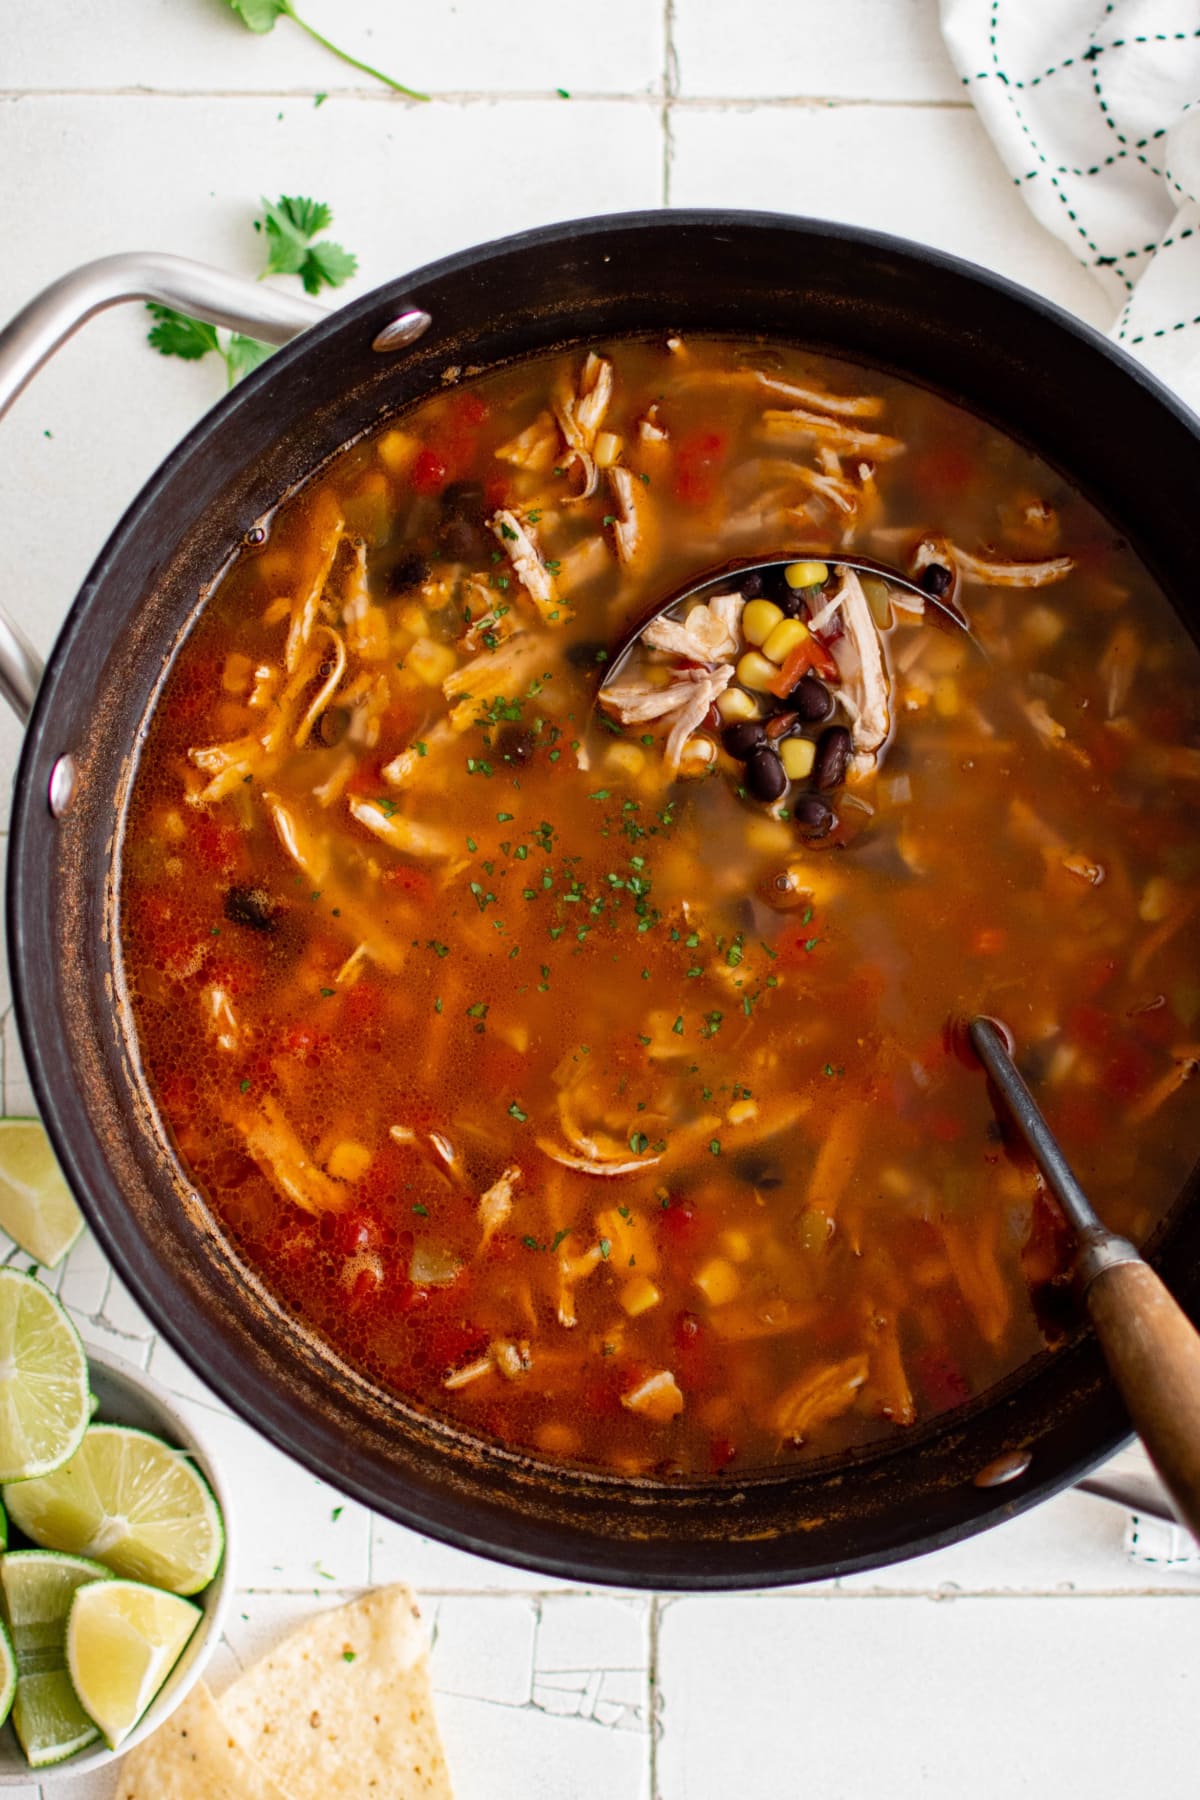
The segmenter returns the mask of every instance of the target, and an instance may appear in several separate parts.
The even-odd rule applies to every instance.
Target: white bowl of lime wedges
[[[28,1786],[90,1771],[113,1761],[163,1722],[198,1680],[219,1639],[232,1590],[228,1505],[211,1457],[164,1390],[136,1367],[103,1353],[86,1353],[64,1308],[37,1278],[7,1267],[0,1270],[0,1485],[8,1527],[7,1547],[0,1556],[0,1712],[7,1721],[0,1733],[0,1786]]]

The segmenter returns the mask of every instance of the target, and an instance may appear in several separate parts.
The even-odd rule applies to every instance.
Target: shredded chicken
[[[728,685],[733,675],[733,665],[725,662],[714,669],[683,668],[673,671],[670,682],[662,687],[635,680],[601,691],[599,698],[602,705],[623,723],[645,722],[657,718],[672,718],[672,726],[666,742],[665,761],[668,772],[674,774],[678,769],[684,746],[703,721],[710,707]]]
[[[940,548],[948,553],[949,565],[959,571],[964,581],[977,585],[996,587],[1039,588],[1056,583],[1071,573],[1075,566],[1074,560],[1067,555],[1036,562],[1024,562],[991,560],[978,557],[947,540],[940,540]],[[930,561],[945,562],[948,558],[939,555],[928,557]]]
[[[536,419],[518,435],[498,448],[494,453],[497,459],[527,470],[539,473],[546,473],[555,465],[559,450],[559,431],[553,414],[548,410],[540,413]]]
[[[444,859],[454,856],[459,848],[458,840],[444,828],[419,822],[395,811],[390,817],[380,801],[351,796],[347,803],[352,816],[390,848],[404,854],[419,858]]]
[[[521,1178],[521,1171],[518,1165],[513,1165],[502,1174],[481,1197],[478,1209],[478,1215],[482,1229],[480,1249],[485,1248],[497,1231],[505,1225],[512,1213],[514,1188]]]
[[[706,603],[694,606],[682,622],[663,615],[654,620],[642,634],[642,643],[697,663],[714,663],[736,657],[740,647],[740,622],[745,603],[741,595],[730,593],[715,596]]]
[[[252,1157],[294,1203],[313,1215],[342,1209],[349,1196],[347,1187],[329,1176],[312,1160],[278,1102],[271,1095],[264,1095],[255,1109],[236,1116],[234,1120]]]
[[[821,1366],[809,1372],[785,1391],[776,1404],[773,1415],[776,1428],[781,1436],[795,1443],[803,1442],[815,1427],[840,1416],[850,1409],[869,1374],[869,1360],[865,1354],[856,1354],[838,1363]]]
[[[303,747],[316,720],[329,704],[341,682],[347,666],[346,646],[338,632],[327,626],[322,625],[317,628],[332,642],[334,654],[332,667],[326,679],[310,703],[292,739],[297,748]]]
[[[884,664],[881,639],[857,573],[848,568],[843,570],[840,591],[844,634],[831,646],[841,682],[839,698],[852,704],[846,709],[852,713],[851,737],[855,750],[871,767],[890,733],[889,683]]]
[[[572,617],[571,609],[558,599],[554,575],[543,560],[533,527],[509,509],[500,509],[490,521],[491,529],[510,559],[514,572],[523,590],[532,601],[544,624],[562,624]]]
[[[667,1423],[683,1411],[685,1402],[674,1376],[670,1371],[661,1370],[646,1378],[632,1391],[621,1396],[621,1402],[626,1408],[659,1423]]]
[[[609,360],[590,351],[575,387],[565,377],[559,384],[553,397],[554,413],[566,443],[569,457],[577,462],[583,474],[582,498],[591,497],[598,484],[598,474],[593,453],[596,437],[604,421],[613,393],[613,365]]]
[[[626,565],[632,562],[641,546],[642,526],[640,515],[641,501],[635,476],[622,465],[615,465],[606,471],[607,477],[617,509],[612,529],[619,560]]]
[[[296,670],[317,621],[321,600],[345,531],[345,522],[340,510],[333,510],[318,545],[311,576],[307,586],[293,602],[284,656],[285,670],[290,674]]]
[[[841,454],[861,453],[880,460],[887,460],[903,453],[906,447],[902,440],[883,434],[868,431],[847,421],[833,418],[806,408],[799,407],[791,410],[765,409],[763,416],[763,431],[768,438],[785,442],[809,440],[819,444],[827,444]]]
[[[561,1166],[587,1175],[610,1178],[641,1172],[656,1165],[662,1158],[656,1155],[644,1156],[618,1162],[606,1161],[569,1153],[548,1139],[538,1138],[538,1147],[547,1157]]]

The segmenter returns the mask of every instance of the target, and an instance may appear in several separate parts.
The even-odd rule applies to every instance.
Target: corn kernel
[[[757,719],[759,715],[759,707],[757,701],[743,689],[736,687],[729,687],[717,698],[716,705],[719,714],[726,723],[741,722]]]
[[[795,648],[807,640],[810,635],[808,628],[802,621],[785,618],[771,631],[762,646],[763,654],[776,663],[782,665]]]
[[[619,460],[623,446],[623,440],[619,434],[609,431],[602,431],[595,437],[594,458],[597,468],[607,468],[613,465]]]
[[[746,604],[742,614],[741,626],[744,638],[752,645],[760,646],[784,617],[782,610],[771,602],[761,599],[754,599]]]
[[[401,608],[398,616],[400,625],[415,636],[425,636],[428,631],[428,617],[423,607],[417,601],[410,601]]]
[[[935,682],[933,694],[934,709],[940,717],[949,719],[957,716],[959,709],[959,695],[958,684],[952,676],[945,675],[939,677]]]
[[[737,1270],[730,1261],[722,1257],[713,1257],[703,1265],[694,1278],[694,1283],[704,1295],[710,1305],[717,1306],[725,1304],[735,1298],[740,1289],[741,1283]]]
[[[454,652],[450,647],[429,638],[417,638],[404,657],[405,668],[419,681],[428,686],[439,686],[453,671],[458,663]]]
[[[1145,923],[1159,923],[1165,920],[1174,907],[1176,892],[1171,882],[1159,875],[1148,880],[1143,890],[1138,909],[1139,919]]]
[[[736,1126],[750,1122],[757,1118],[759,1109],[756,1101],[751,1098],[737,1101],[730,1106],[727,1112],[727,1120],[730,1125]]]
[[[629,1317],[634,1318],[649,1310],[659,1303],[662,1297],[660,1291],[646,1275],[636,1275],[623,1285],[618,1296],[620,1305]]]
[[[746,653],[740,659],[735,670],[736,678],[744,687],[757,691],[766,691],[779,674],[778,667],[755,649]]]
[[[1021,630],[1038,648],[1050,648],[1057,642],[1065,629],[1065,622],[1060,613],[1042,603],[1027,608],[1022,615]]]
[[[621,1396],[621,1403],[628,1409],[639,1413],[658,1423],[667,1423],[684,1409],[684,1398],[671,1372],[663,1370],[652,1375],[631,1392]]]
[[[366,1172],[372,1162],[372,1152],[364,1145],[352,1140],[344,1140],[335,1146],[326,1164],[327,1171],[332,1178],[352,1182],[359,1180]]]
[[[790,737],[784,739],[777,747],[786,775],[792,780],[805,780],[812,771],[815,758],[815,746],[813,742],[801,737]]]
[[[606,751],[605,762],[609,768],[635,778],[643,772],[646,762],[645,753],[641,747],[635,744],[623,741],[611,744]]]
[[[786,856],[794,849],[795,841],[792,828],[787,824],[766,814],[751,814],[747,819],[744,829],[745,842],[749,849],[762,856]]]
[[[721,1233],[720,1241],[730,1259],[737,1264],[748,1261],[752,1254],[752,1245],[747,1233],[737,1228],[729,1228]]]
[[[828,578],[828,568],[825,563],[816,561],[800,561],[787,565],[784,571],[785,580],[790,589],[797,590],[822,585]]]
[[[713,740],[705,735],[696,735],[686,742],[680,755],[678,774],[682,779],[696,779],[707,775],[716,762],[717,748]]]
[[[253,659],[243,653],[235,651],[226,656],[222,674],[222,688],[227,694],[244,694],[250,689],[254,666]]]
[[[417,454],[418,442],[411,434],[398,430],[391,430],[384,434],[377,442],[377,453],[387,469],[394,475],[404,474]]]

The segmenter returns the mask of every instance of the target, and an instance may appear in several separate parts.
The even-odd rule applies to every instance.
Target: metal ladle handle
[[[326,310],[306,297],[286,293],[188,259],[154,252],[132,252],[94,260],[59,279],[31,300],[0,333],[0,419],[36,374],[74,333],[95,314],[127,301],[152,301],[277,345],[285,344],[327,316]],[[18,627],[0,609],[0,694],[26,724],[43,671],[42,660]]]
[[[1154,1270],[1141,1258],[1133,1244],[1106,1229],[1095,1213],[1012,1058],[1006,1035],[992,1019],[976,1018],[969,1027],[970,1040],[1079,1239],[1078,1275],[1093,1326],[1132,1420],[1184,1523],[1200,1538],[1200,1334]]]

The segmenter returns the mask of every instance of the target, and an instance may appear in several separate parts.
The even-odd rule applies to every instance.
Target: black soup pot
[[[6,896],[17,1013],[30,1076],[62,1166],[108,1256],[160,1330],[218,1393],[286,1452],[382,1513],[468,1549],[578,1580],[692,1589],[791,1583],[887,1563],[977,1532],[1067,1485],[1119,1446],[1129,1427],[1094,1340],[1084,1332],[975,1401],[879,1448],[819,1465],[733,1481],[665,1483],[549,1468],[429,1419],[362,1379],[280,1308],[222,1233],[169,1148],[133,1052],[114,933],[123,812],[145,727],[170,660],[223,563],[280,496],[358,433],[442,385],[447,370],[484,369],[556,347],[673,330],[781,339],[888,370],[964,404],[1055,463],[1127,536],[1193,629],[1196,617],[1192,510],[1200,482],[1197,422],[1143,371],[1095,334],[1030,294],[950,258],[872,233],[778,215],[676,212],[602,218],[548,228],[451,257],[392,282],[335,314],[176,259],[135,255],[88,266],[33,303],[0,338],[0,409],[84,316],[122,298],[152,298],[279,342],[302,335],[220,401],[162,466],[120,522],[76,599],[44,672],[15,632],[0,632],[0,685],[29,717],[12,822]],[[1193,1317],[1200,1311],[1200,1216],[1190,1181],[1150,1253]]]

